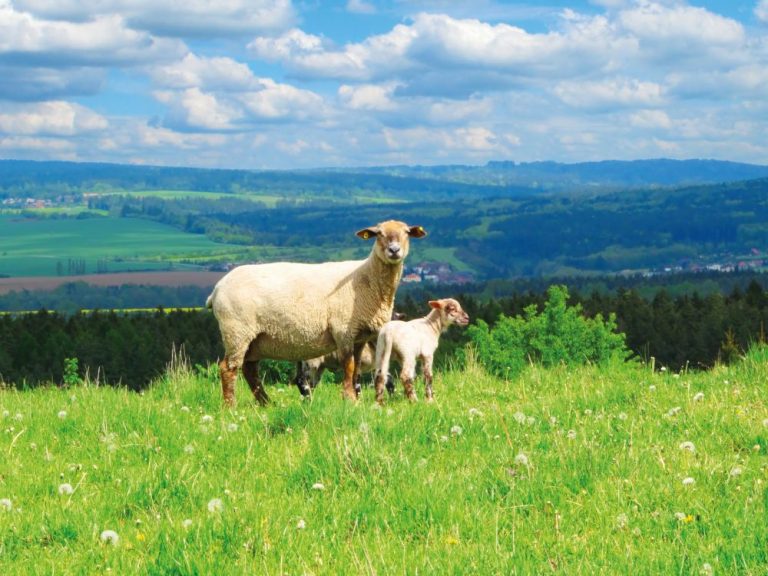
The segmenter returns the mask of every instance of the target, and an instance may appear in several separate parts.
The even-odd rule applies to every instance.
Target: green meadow
[[[142,395],[90,383],[0,393],[0,574],[458,574],[764,574],[768,565],[768,406],[765,395],[768,355],[758,348],[738,364],[700,373],[653,372],[639,364],[547,369],[532,366],[510,381],[492,378],[470,356],[467,368],[436,374],[434,403],[407,403],[400,394],[379,409],[367,387],[358,403],[343,401],[336,384],[321,384],[311,401],[302,401],[294,386],[268,386],[273,403],[264,409],[254,405],[246,386],[239,382],[237,409],[222,408],[216,368],[174,366]]]
[[[207,257],[242,249],[241,247],[215,243],[204,236],[184,233],[166,225],[146,220],[126,218],[48,219],[28,219],[16,214],[0,214],[0,274],[12,276],[51,276],[57,274],[57,265],[61,263],[66,274],[68,260],[85,260],[86,273],[96,273],[98,260],[106,260],[108,272],[139,270],[168,269],[170,261],[188,258],[192,259],[203,255]]]

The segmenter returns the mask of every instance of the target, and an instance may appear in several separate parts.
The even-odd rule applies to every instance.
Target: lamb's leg
[[[260,381],[258,373],[258,360],[246,360],[243,365],[243,374],[257,402],[261,405],[265,405],[269,403],[269,398]]]
[[[414,391],[415,369],[415,360],[403,359],[401,374],[400,374],[403,385],[406,398],[412,402],[418,401]]]
[[[360,372],[361,360],[362,353],[365,343],[355,345],[354,353],[355,367],[353,378],[353,387],[355,392],[356,398],[359,398],[361,391],[361,376]]]
[[[295,382],[302,396],[307,397],[311,395],[311,389],[310,370],[307,364],[301,361],[297,362]]]
[[[342,364],[344,371],[344,377],[342,387],[342,393],[343,397],[353,400],[357,400],[357,396],[354,387],[355,363],[354,354],[350,354],[344,358]]]
[[[219,362],[219,367],[222,386],[223,399],[226,406],[230,407],[234,407],[235,403],[235,384],[239,367],[237,366],[231,367],[228,359],[226,357]]]
[[[433,401],[433,392],[432,383],[433,379],[432,366],[432,357],[422,357],[423,368],[423,372],[425,383],[425,399],[429,402]]]
[[[380,334],[377,342],[375,358],[375,375],[374,379],[375,395],[376,402],[380,405],[384,405],[384,392],[385,384],[389,379],[389,367],[392,350],[392,346],[391,342],[386,335]]]

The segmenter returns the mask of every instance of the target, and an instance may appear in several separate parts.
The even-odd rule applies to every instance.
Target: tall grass
[[[768,559],[767,473],[768,413],[764,392],[768,371],[767,359],[756,353],[740,364],[700,374],[653,373],[636,365],[558,369],[529,368],[511,382],[489,377],[471,356],[464,369],[436,375],[436,403],[409,404],[398,395],[382,409],[375,407],[370,388],[357,405],[344,401],[335,385],[320,386],[311,401],[302,401],[294,388],[270,387],[272,406],[256,408],[245,385],[238,385],[238,409],[222,409],[216,369],[191,369],[180,359],[144,396],[98,385],[0,392],[0,574],[388,574],[764,574]]]

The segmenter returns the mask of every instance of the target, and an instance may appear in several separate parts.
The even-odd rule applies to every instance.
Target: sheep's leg
[[[433,401],[433,391],[432,384],[433,380],[432,365],[432,357],[422,357],[423,367],[423,372],[425,383],[425,397],[426,401]]]
[[[354,358],[355,364],[353,378],[353,387],[355,392],[356,398],[359,398],[361,391],[361,376],[360,372],[361,360],[362,353],[365,343],[355,345],[354,352]]]
[[[345,358],[343,362],[344,376],[342,388],[342,396],[348,399],[357,400],[357,396],[354,387],[354,378],[356,367],[354,353]]]
[[[418,401],[414,390],[415,368],[415,360],[408,360],[404,359],[400,376],[402,381],[406,398],[412,402]]]
[[[394,395],[395,391],[395,384],[393,376],[389,373],[386,378],[386,389],[388,393],[390,396]]]
[[[226,406],[230,407],[234,407],[235,403],[235,386],[238,370],[238,366],[231,367],[227,358],[225,358],[219,362],[219,367],[222,386],[223,399]]]
[[[258,360],[254,360],[250,361],[245,361],[243,365],[243,374],[257,402],[261,405],[265,405],[269,403],[269,398],[259,378],[258,371]]]
[[[311,386],[312,388],[310,370],[307,364],[301,361],[297,363],[295,382],[302,396],[307,397],[311,395]]]

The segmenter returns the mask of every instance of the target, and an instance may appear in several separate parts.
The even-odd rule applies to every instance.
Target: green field
[[[653,373],[639,365],[544,370],[533,366],[511,382],[491,378],[474,362],[465,370],[436,374],[436,403],[407,404],[399,395],[379,410],[368,388],[357,405],[342,400],[335,384],[321,385],[311,402],[303,402],[295,388],[267,387],[274,401],[267,409],[254,406],[246,386],[239,383],[237,410],[223,409],[215,369],[175,369],[142,395],[96,385],[0,392],[0,573],[7,574],[455,574],[765,574],[768,557],[768,408],[765,395],[768,359],[762,351],[736,365],[698,374]]]
[[[184,233],[166,225],[146,220],[123,218],[51,219],[31,219],[9,214],[0,214],[0,274],[12,276],[48,276],[57,274],[57,264],[61,263],[66,274],[68,260],[86,260],[86,273],[96,273],[98,260],[106,260],[109,272],[140,270],[167,269],[171,261],[187,258],[193,259],[202,256],[209,258],[214,255],[241,251],[244,247],[213,243],[204,236]],[[182,269],[182,265],[177,264],[175,269]]]

